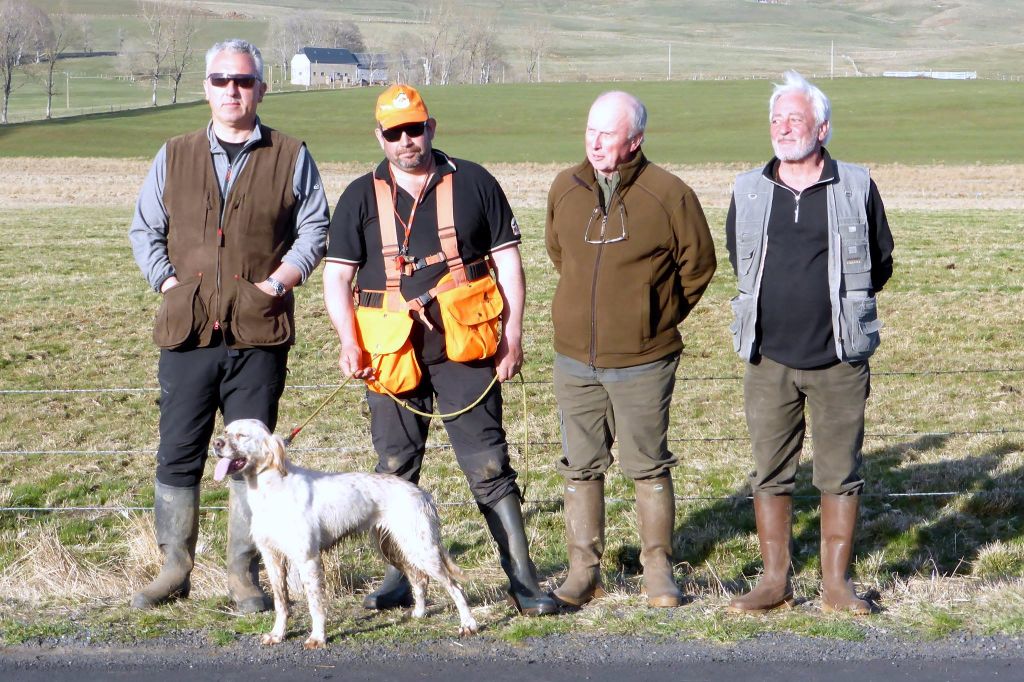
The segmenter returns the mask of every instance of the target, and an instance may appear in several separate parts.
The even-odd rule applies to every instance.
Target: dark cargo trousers
[[[223,414],[225,423],[238,419],[249,418],[259,419],[272,430],[276,427],[279,401],[285,386],[287,368],[288,348],[255,348],[232,350],[222,343],[214,346],[183,351],[161,350],[158,371],[160,387],[160,442],[157,454],[156,478],[162,484],[174,487],[196,487],[201,479],[218,410]]]
[[[755,467],[749,478],[753,493],[784,495],[793,493],[806,428],[805,407],[809,408],[813,441],[813,485],[823,493],[842,495],[859,495],[865,483],[860,475],[864,429],[865,406],[870,390],[870,370],[867,362],[841,363],[818,369],[794,369],[763,357],[756,363],[747,363],[744,381],[745,408]]]
[[[510,494],[519,495],[515,471],[510,465],[505,432],[502,426],[502,396],[500,384],[494,384],[480,403],[464,414],[443,420],[458,463],[478,504],[489,507]],[[395,403],[392,397],[367,390],[367,399],[371,413],[371,432],[373,444],[378,456],[377,473],[393,474],[418,485],[425,451],[430,418],[417,415]],[[447,360],[440,363],[423,365],[423,376],[417,388],[400,396],[420,412],[445,414],[459,411],[476,400],[484,391],[495,375],[493,358],[476,362],[460,363]]]

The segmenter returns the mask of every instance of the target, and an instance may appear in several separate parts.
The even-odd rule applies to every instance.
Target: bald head
[[[631,161],[637,154],[643,141],[647,117],[646,108],[640,100],[628,93],[620,91],[612,91],[601,94],[592,104],[588,118],[586,136],[586,149],[588,159],[597,172],[607,176],[615,172],[619,165]]]

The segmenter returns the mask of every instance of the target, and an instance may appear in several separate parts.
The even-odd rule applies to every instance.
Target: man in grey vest
[[[868,359],[880,343],[875,296],[892,274],[893,241],[879,193],[866,169],[832,159],[824,147],[831,135],[830,102],[822,91],[791,70],[770,97],[770,134],[775,156],[763,167],[738,175],[726,224],[727,246],[740,293],[732,299],[734,348],[747,363],[744,384],[745,408],[755,467],[750,479],[764,572],[755,589],[730,601],[730,612],[762,612],[794,603],[789,571],[791,559],[792,498],[805,430],[805,406],[809,408],[814,449],[812,484],[821,491],[821,609],[868,614],[872,605],[857,596],[847,578],[863,480],[860,475],[865,405],[871,387]]]
[[[156,538],[164,559],[159,575],[132,596],[131,606],[142,609],[189,595],[197,541],[200,482],[218,410],[226,421],[254,417],[274,429],[286,375],[288,351],[295,339],[293,288],[305,281],[324,255],[329,217],[319,173],[304,144],[262,124],[255,112],[266,91],[260,50],[244,40],[217,43],[207,52],[204,88],[213,119],[205,128],[170,139],[158,152],[140,193],[129,235],[136,261],[152,288],[162,296],[152,339],[161,348],[158,372],[160,387],[160,442],[157,454],[155,494]],[[272,604],[258,582],[258,553],[249,533],[249,511],[244,480],[232,478],[229,485],[228,544],[228,591],[237,611],[245,613],[267,610]]]

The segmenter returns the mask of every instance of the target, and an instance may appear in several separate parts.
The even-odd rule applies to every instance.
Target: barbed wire
[[[861,493],[859,497],[875,499],[897,499],[920,498],[955,497],[961,495],[984,496],[1004,495],[1014,497],[1024,496],[1023,488],[958,491],[933,491],[893,493]],[[100,512],[111,514],[123,514],[129,512],[154,512],[154,506],[67,506],[65,507],[0,507],[0,513]],[[727,502],[736,503],[752,501],[752,495],[736,495],[700,496],[675,495],[674,499],[678,502],[688,503],[709,502]],[[551,498],[549,499],[530,499],[522,501],[524,505],[543,506],[563,504],[563,498]],[[447,508],[477,506],[476,500],[458,500],[460,501],[435,502],[436,506]],[[605,497],[605,502],[613,504],[624,503],[635,503],[635,498]],[[221,506],[200,506],[199,510],[205,512],[225,512],[229,507]],[[819,494],[791,495],[793,500],[816,500],[820,498]]]
[[[96,393],[159,393],[159,387],[96,387],[92,388],[17,389],[0,389],[0,395],[30,395]],[[1024,367],[940,369],[872,371],[872,377],[897,376],[920,376],[1011,373],[1024,373]],[[677,376],[675,380],[681,382],[722,381],[741,381],[744,375],[712,375],[710,376]],[[285,391],[330,390],[338,388],[340,384],[303,384],[286,386]],[[525,385],[553,385],[552,380],[525,380]],[[353,384],[351,390],[362,390],[361,385]]]
[[[1024,434],[1024,429],[997,428],[999,429],[881,433],[866,433],[865,438],[877,439],[908,438],[912,439],[964,436],[991,435],[1011,435]],[[119,450],[0,450],[0,456],[106,456],[129,455],[154,455],[156,451],[152,449],[127,449]],[[289,448],[290,453],[336,453],[342,456],[372,451],[372,444],[363,446],[349,447],[297,447]],[[698,442],[732,442],[749,440],[749,436],[717,436],[713,437],[678,437],[668,438],[669,443]],[[558,447],[562,445],[561,441],[532,441],[527,441],[528,446]],[[450,443],[427,443],[425,450],[449,450],[453,448]],[[522,448],[522,443],[509,440],[508,445]],[[813,440],[813,434],[808,433],[804,438],[809,441]]]

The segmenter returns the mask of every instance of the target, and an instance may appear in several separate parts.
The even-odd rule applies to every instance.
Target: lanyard
[[[411,231],[418,207],[422,201],[424,194],[435,173],[430,173],[421,187],[418,194],[415,198],[407,221],[403,219],[398,210],[397,205],[399,186],[394,176],[393,171],[389,164],[389,171],[394,187],[394,191],[392,195],[392,208],[398,222],[402,227],[404,232],[404,240],[401,248],[399,252],[402,256],[408,254],[408,249]]]

